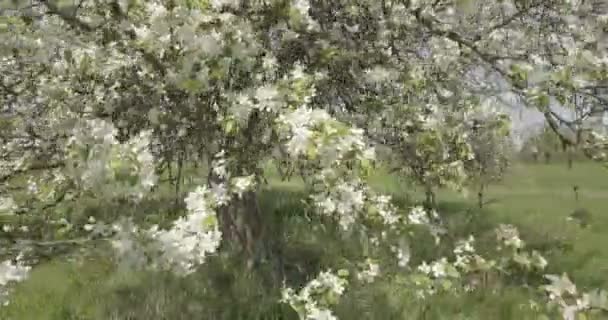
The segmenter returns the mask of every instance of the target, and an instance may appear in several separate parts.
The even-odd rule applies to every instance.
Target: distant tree
[[[512,140],[509,134],[509,125],[508,116],[501,114],[486,114],[472,121],[470,125],[470,133],[468,141],[471,145],[474,156],[474,160],[467,162],[466,168],[470,180],[477,188],[478,205],[481,209],[486,202],[484,198],[485,192],[489,184],[501,180],[509,167],[513,150]]]

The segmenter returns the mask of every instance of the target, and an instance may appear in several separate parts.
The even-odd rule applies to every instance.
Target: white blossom
[[[0,214],[12,214],[17,208],[17,206],[15,202],[12,197],[0,197]]]
[[[346,280],[332,273],[331,270],[321,272],[315,279],[308,282],[297,294],[292,288],[285,288],[282,292],[282,302],[289,304],[296,310],[300,310],[304,314],[300,314],[302,320],[337,319],[327,307],[320,307],[321,303],[326,306],[336,302],[328,299],[330,296],[339,297],[343,294],[345,290]]]
[[[523,247],[523,242],[519,237],[519,233],[515,227],[510,225],[506,225],[502,224],[504,225],[500,225],[496,232],[498,240],[503,242],[506,246],[511,247],[518,249]]]
[[[473,244],[475,240],[473,236],[472,235],[466,240],[462,240],[458,242],[454,250],[454,253],[458,255],[465,254],[474,253],[475,251]]]
[[[380,270],[379,265],[375,263],[368,259],[365,265],[366,269],[365,269],[361,271],[357,274],[357,278],[361,281],[369,283],[373,282],[375,279],[379,274]]]
[[[232,179],[232,183],[234,188],[233,192],[234,191],[240,198],[244,192],[249,190],[254,186],[255,182],[255,178],[254,174],[249,176],[243,177],[236,177]]]
[[[410,224],[428,225],[430,222],[427,213],[424,208],[420,206],[415,206],[417,207],[412,208],[408,216],[408,220]]]
[[[212,7],[216,9],[220,9],[224,6],[236,8],[240,5],[240,0],[211,0],[210,3]]]
[[[430,274],[432,271],[431,266],[430,266],[424,261],[419,265],[417,269],[421,272],[425,274]]]
[[[166,266],[172,268],[177,272],[181,274],[188,274],[194,271],[197,266],[204,263],[208,255],[215,253],[219,245],[222,235],[219,230],[216,218],[213,209],[215,204],[208,202],[212,198],[206,187],[200,186],[189,194],[185,200],[188,212],[187,216],[178,218],[173,224],[172,228],[167,230],[160,230],[155,227],[149,230],[150,236],[158,242],[162,254],[161,259]]]
[[[309,307],[309,312],[307,316],[307,320],[337,320],[337,319],[330,310],[314,307]]]
[[[0,263],[0,301],[3,305],[7,305],[9,303],[8,298],[8,290],[7,286],[11,283],[19,282],[24,281],[27,277],[32,266],[25,265],[23,261],[23,255],[20,253],[15,260],[6,260]]]
[[[430,267],[430,271],[432,275],[436,278],[441,278],[446,276],[447,274],[447,265],[449,264],[446,258],[445,257],[441,259],[441,260],[433,262]]]

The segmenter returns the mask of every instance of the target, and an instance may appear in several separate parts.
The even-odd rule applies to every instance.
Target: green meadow
[[[272,266],[260,266],[257,272],[243,272],[233,259],[223,256],[214,257],[197,273],[182,279],[163,274],[138,271],[126,265],[117,266],[106,258],[100,258],[93,253],[81,258],[65,255],[45,262],[33,269],[31,278],[15,287],[9,305],[0,309],[0,319],[32,320],[107,319],[297,319],[290,307],[277,302],[280,287],[273,278],[266,276]],[[501,223],[515,224],[520,230],[522,239],[531,247],[541,250],[549,261],[549,273],[567,272],[579,286],[608,288],[608,170],[595,163],[581,162],[568,169],[565,163],[547,164],[516,164],[504,181],[490,186],[485,197],[488,203],[481,210],[477,205],[476,193],[472,191],[467,195],[441,189],[438,194],[440,212],[456,237],[475,233],[481,247],[493,234],[492,228]],[[539,319],[523,308],[530,302],[525,288],[507,285],[498,293],[488,288],[462,297],[438,296],[421,303],[396,279],[384,279],[365,287],[351,286],[335,311],[341,319]],[[281,265],[290,277],[303,282],[325,266],[340,265],[340,259],[359,254],[360,247],[348,241],[348,237],[329,227],[315,228],[310,220],[319,219],[305,209],[300,200],[303,193],[302,184],[296,179],[284,182],[272,177],[263,194],[261,203],[265,219],[271,223],[276,238],[273,244],[281,256]],[[404,207],[421,200],[421,194],[415,186],[379,170],[372,178],[372,184],[377,190],[390,193]],[[160,201],[131,208],[127,214],[144,219],[157,219],[165,214],[172,203]],[[412,244],[412,260],[423,260],[440,249],[430,240]],[[91,203],[82,216],[94,215],[100,218],[117,214],[111,204]],[[576,210],[586,211],[585,226],[567,219]],[[573,186],[578,186],[578,200],[575,195]],[[99,245],[100,252],[107,249]],[[170,193],[168,186],[163,192]]]

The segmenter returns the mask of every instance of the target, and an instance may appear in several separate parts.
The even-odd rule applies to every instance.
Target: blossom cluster
[[[11,196],[4,196],[0,198],[0,214],[12,214],[17,209],[17,205]]]
[[[222,237],[217,214],[217,210],[228,205],[231,200],[235,197],[240,199],[244,193],[255,187],[255,180],[253,175],[232,177],[227,167],[227,162],[224,151],[215,155],[212,171],[222,180],[210,183],[211,187],[199,186],[185,197],[186,215],[176,219],[168,229],[163,229],[156,225],[142,233],[134,225],[131,231],[117,233],[113,242],[118,254],[124,257],[132,254],[136,257],[128,259],[141,260],[137,257],[142,256],[142,250],[154,253],[152,259],[148,262],[151,266],[171,270],[180,275],[187,275],[195,271],[197,267],[205,263],[208,256],[214,254],[220,246]],[[146,239],[139,240],[135,239],[137,235],[143,235]]]
[[[74,128],[72,135],[67,144],[67,172],[69,176],[80,184],[84,190],[102,193],[107,193],[112,197],[129,195],[139,200],[157,183],[156,168],[155,160],[149,149],[152,134],[148,131],[144,131],[124,143],[120,143],[116,138],[117,130],[111,122],[100,120],[86,120]]]
[[[366,259],[365,263],[363,264],[364,268],[360,271],[357,274],[357,279],[365,283],[372,283],[375,279],[375,278],[379,276],[380,272],[380,267],[377,263],[370,259]]]
[[[443,257],[429,263],[423,261],[417,268],[418,274],[412,274],[412,280],[417,288],[417,295],[422,298],[435,294],[440,290],[460,290],[471,291],[481,284],[476,277],[469,277],[469,275],[493,271],[506,270],[511,263],[527,268],[534,268],[541,272],[547,265],[545,258],[536,251],[528,252],[524,251],[525,244],[520,239],[516,228],[509,225],[501,225],[495,230],[498,235],[499,244],[513,249],[513,251],[509,251],[497,261],[492,259],[487,259],[477,253],[474,245],[475,239],[472,235],[465,239],[457,241],[453,250],[454,260]]]
[[[359,184],[344,182],[336,183],[336,188],[329,192],[330,193],[312,195],[311,197],[321,213],[329,216],[336,215],[341,226],[345,230],[349,228],[352,224],[356,222],[357,214],[361,212],[365,203],[365,193]]]
[[[544,270],[548,263],[547,261],[536,249],[529,252],[525,250],[525,243],[520,239],[518,230],[514,226],[501,224],[496,230],[497,239],[501,245],[500,249],[504,246],[510,254],[509,258],[518,265],[528,269],[534,268],[538,270]]]
[[[391,203],[390,197],[374,194],[363,180],[355,175],[353,171],[344,170],[344,163],[351,163],[356,168],[366,168],[375,158],[374,148],[367,145],[363,132],[359,129],[349,129],[343,124],[330,117],[325,110],[311,109],[303,106],[290,113],[280,115],[278,121],[286,130],[285,135],[287,152],[294,161],[319,165],[313,176],[313,182],[324,187],[311,195],[311,199],[321,214],[336,217],[341,227],[346,230],[354,224],[359,217],[378,217],[383,224],[391,226],[397,225],[400,219],[396,213],[396,209]]]
[[[282,302],[290,305],[298,314],[301,320],[338,320],[329,308],[337,303],[339,297],[343,295],[348,281],[341,276],[339,271],[338,276],[330,270],[322,272],[314,279],[309,282],[300,290],[296,292],[291,288],[285,288],[282,293]]]
[[[557,306],[559,309],[564,320],[573,320],[578,319],[577,315],[592,309],[604,310],[608,310],[608,292],[601,290],[596,290],[584,293],[579,292],[576,285],[570,280],[566,273],[560,275],[547,275],[545,276],[551,283],[542,287],[549,296],[550,306]]]
[[[9,290],[7,286],[12,283],[23,281],[26,279],[31,268],[31,266],[29,266],[24,263],[22,255],[20,254],[13,260],[6,260],[0,263],[0,302],[4,305],[9,304],[8,298]]]
[[[201,186],[189,194],[185,200],[187,207],[188,214],[184,217],[179,218],[173,222],[173,226],[167,230],[159,230],[158,226],[154,226],[148,231],[151,238],[155,240],[159,246],[162,253],[159,260],[170,269],[176,270],[180,274],[187,274],[193,272],[196,266],[204,263],[207,256],[215,252],[219,246],[222,235],[219,228],[215,211],[215,202],[211,194],[207,188]]]
[[[587,153],[589,153],[595,160],[605,162],[603,163],[608,163],[608,136],[597,132],[591,132],[587,140],[583,146]]]

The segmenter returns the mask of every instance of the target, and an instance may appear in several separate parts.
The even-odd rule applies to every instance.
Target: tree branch
[[[59,7],[52,1],[46,0],[39,1],[44,4],[47,8],[50,13],[59,16],[63,20],[69,25],[77,29],[80,29],[89,32],[95,31],[95,27],[90,25],[80,19],[76,16],[77,10],[81,7],[82,3],[81,1],[74,9],[72,13],[68,13],[66,10]]]

